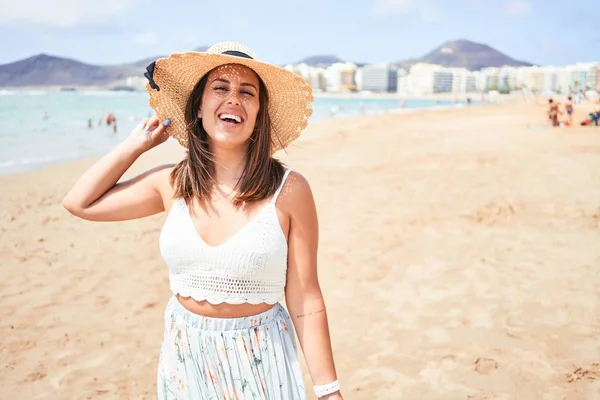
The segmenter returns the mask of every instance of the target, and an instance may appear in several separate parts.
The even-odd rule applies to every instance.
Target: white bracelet
[[[340,385],[337,379],[336,381],[323,385],[317,385],[313,386],[313,389],[317,397],[320,398],[325,396],[336,392],[340,390]]]

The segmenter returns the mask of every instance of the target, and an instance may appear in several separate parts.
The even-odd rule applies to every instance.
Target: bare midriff
[[[275,305],[266,303],[254,304],[245,303],[241,304],[230,304],[226,303],[216,304],[209,303],[208,301],[197,301],[190,297],[183,297],[177,294],[176,297],[180,304],[187,310],[198,315],[211,318],[237,318],[255,315],[265,312],[271,309]]]

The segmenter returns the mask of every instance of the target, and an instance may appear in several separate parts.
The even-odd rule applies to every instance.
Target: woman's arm
[[[164,180],[163,176],[168,170],[168,166],[159,167],[146,172],[125,182],[116,183],[138,157],[144,152],[166,140],[168,136],[165,131],[168,123],[159,124],[158,119],[154,118],[143,122],[130,134],[128,138],[115,149],[103,157],[86,171],[69,191],[63,200],[62,204],[70,213],[83,219],[98,221],[118,221],[145,217],[163,211],[164,207],[160,190],[160,182]]]
[[[286,200],[286,209],[290,210],[290,224],[288,238],[288,267],[286,287],[286,303],[292,319],[314,385],[322,385],[334,382],[337,378],[333,357],[326,308],[318,279],[317,269],[318,223],[317,214],[314,199],[308,182],[300,175],[294,172],[289,178],[289,195]],[[321,398],[324,399],[342,399],[340,391]]]

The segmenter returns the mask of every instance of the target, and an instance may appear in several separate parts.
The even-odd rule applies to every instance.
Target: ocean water
[[[68,92],[48,91],[14,91],[0,90],[0,175],[37,169],[46,165],[103,154],[116,146],[124,139],[140,120],[153,114],[148,105],[148,95],[144,92],[85,91]],[[323,98],[316,98],[313,105],[314,111],[311,121],[327,118],[387,112],[400,109],[401,101],[397,98]],[[457,105],[453,101],[440,101],[405,98],[405,109],[414,109]],[[103,122],[108,113],[115,114],[117,121],[117,133]],[[332,109],[337,112],[332,116]],[[91,128],[87,126],[91,122]]]

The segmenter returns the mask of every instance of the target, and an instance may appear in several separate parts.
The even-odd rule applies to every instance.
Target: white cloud
[[[508,15],[515,17],[523,17],[530,14],[533,10],[533,6],[529,1],[519,0],[509,0],[505,6],[505,10]]]
[[[152,46],[157,44],[158,42],[158,35],[154,32],[141,32],[143,33],[138,33],[132,36],[131,41],[134,44],[145,46]]]
[[[433,0],[422,0],[418,1],[410,0],[373,0],[372,5],[372,13],[377,16],[383,17],[396,16],[405,16],[414,14],[419,18],[427,22],[435,22],[440,20],[442,16],[442,13],[437,3]]]
[[[0,24],[19,26],[39,26],[63,28],[70,28],[87,24],[95,24],[106,21],[115,16],[133,7],[140,0],[23,0],[19,1],[11,0],[0,0]]]

